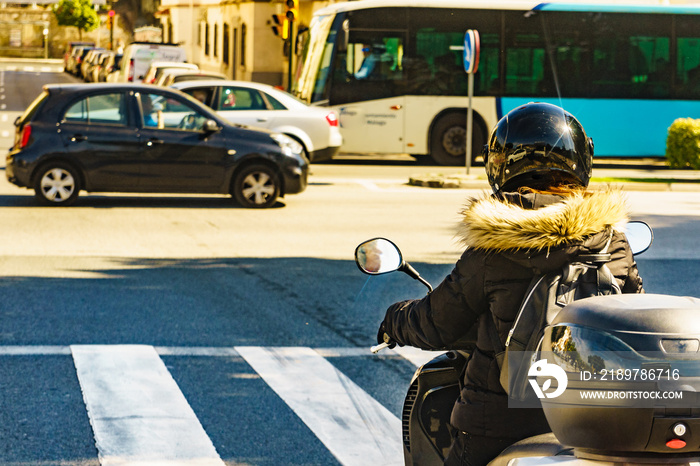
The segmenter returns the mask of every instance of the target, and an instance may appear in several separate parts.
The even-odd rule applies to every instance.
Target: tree
[[[120,0],[117,2],[113,2],[113,6],[120,19],[120,24],[123,29],[132,33],[136,27],[151,25],[159,25],[153,14],[158,10],[158,0]]]
[[[61,0],[56,4],[54,4],[53,11],[59,26],[74,26],[78,28],[80,40],[82,36],[83,31],[89,32],[95,29],[99,26],[100,22],[99,18],[92,4],[91,0]]]

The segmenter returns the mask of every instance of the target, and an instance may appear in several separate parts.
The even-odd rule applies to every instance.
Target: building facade
[[[156,16],[161,21],[164,41],[181,44],[187,49],[188,61],[197,64],[201,69],[220,72],[232,79],[260,82],[280,86],[286,86],[289,67],[289,52],[284,41],[273,33],[273,15],[284,15],[287,6],[283,0],[179,0],[161,0],[161,6]],[[299,17],[294,26],[295,36],[298,29],[307,28],[314,11],[334,2],[328,1],[299,0]],[[296,56],[291,64],[296,66]]]

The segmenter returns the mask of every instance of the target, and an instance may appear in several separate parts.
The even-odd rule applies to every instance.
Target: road
[[[147,465],[168,458],[161,464],[234,465],[333,465],[400,464],[400,415],[404,391],[416,366],[430,355],[390,351],[375,356],[367,352],[386,307],[396,300],[425,295],[425,287],[398,273],[369,279],[358,271],[351,258],[356,244],[369,237],[384,236],[393,239],[423,276],[435,285],[448,273],[461,252],[452,232],[465,197],[483,194],[479,191],[419,188],[404,184],[411,172],[433,170],[400,159],[362,164],[337,162],[313,166],[308,191],[285,199],[275,208],[261,211],[236,208],[227,197],[207,196],[85,195],[71,208],[40,207],[30,191],[14,187],[0,177],[0,283],[4,298],[0,307],[0,465],[97,465],[128,464],[139,450]],[[633,218],[647,220],[656,230],[655,246],[637,260],[648,292],[700,296],[700,250],[695,243],[700,222],[700,193],[628,192]],[[21,100],[17,82],[40,90],[41,81],[62,79],[61,75],[44,76],[41,72],[3,71],[8,106],[0,115],[11,122]],[[0,131],[11,131],[11,125],[1,124]]]

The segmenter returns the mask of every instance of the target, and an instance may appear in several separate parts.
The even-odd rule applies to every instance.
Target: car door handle
[[[151,147],[156,144],[163,144],[164,142],[163,140],[152,138],[154,139],[150,139],[146,142],[146,146]]]
[[[88,137],[80,134],[76,134],[78,135],[74,135],[71,139],[71,142],[80,142],[85,141],[89,138]]]
[[[266,117],[258,117],[257,120],[259,122],[267,122],[268,120],[268,118]]]

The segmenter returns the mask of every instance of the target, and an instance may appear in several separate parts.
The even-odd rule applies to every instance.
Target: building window
[[[245,66],[246,62],[245,57],[246,59],[246,43],[247,27],[244,23],[241,27],[241,40],[240,38],[241,49],[240,58],[241,56],[240,62],[241,66]]]
[[[218,56],[218,24],[214,24],[213,45],[213,56],[216,57]]]
[[[229,59],[230,49],[230,39],[229,35],[230,35],[229,27],[228,23],[224,23],[223,28],[223,45],[222,43],[223,51],[222,49],[223,57],[223,63],[228,65],[230,61]]]
[[[198,23],[197,36],[197,45],[201,47],[202,43],[201,39],[202,37],[202,26],[201,22]]]
[[[210,33],[209,28],[209,23],[205,23],[205,44],[204,48],[205,52],[205,55],[209,56],[209,51],[210,41],[209,37]]]

